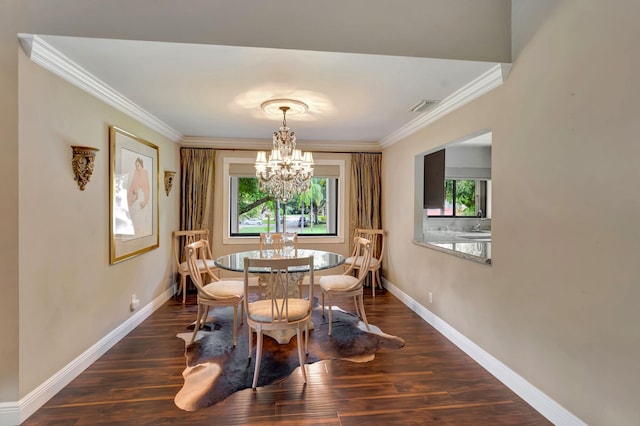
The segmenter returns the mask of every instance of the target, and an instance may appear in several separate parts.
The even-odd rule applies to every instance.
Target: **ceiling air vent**
[[[439,103],[441,101],[437,100],[427,100],[423,99],[410,109],[411,112],[423,112],[433,107]]]

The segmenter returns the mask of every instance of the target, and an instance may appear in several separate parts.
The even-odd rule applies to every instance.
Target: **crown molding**
[[[497,87],[504,83],[511,69],[511,64],[498,64],[451,95],[446,98],[436,106],[410,122],[406,125],[382,139],[379,143],[382,148],[386,148],[407,137],[437,120]]]
[[[272,145],[272,141],[265,139],[248,139],[216,138],[185,136],[180,140],[180,144],[184,147],[190,147],[209,148],[233,150],[235,149],[248,150],[270,150]],[[299,141],[297,143],[297,147],[305,151],[324,152],[378,152],[382,149],[377,142],[369,142],[365,141],[361,142],[331,141]]]
[[[244,149],[265,149],[266,140],[209,138],[203,137],[184,137],[177,131],[135,103],[71,60],[37,35],[21,33],[18,36],[21,47],[28,57],[34,62],[95,97],[170,139],[179,142],[184,146],[207,147],[222,149],[236,149],[240,146]],[[504,83],[511,68],[511,64],[499,64],[446,98],[436,106],[384,138],[378,142],[304,141],[299,142],[301,146],[308,150],[331,152],[364,152],[379,151],[396,143],[460,107]]]
[[[41,66],[95,97],[170,139],[175,142],[181,139],[181,134],[165,123],[133,102],[123,95],[71,60],[37,35],[26,34],[22,33],[18,37],[23,50],[31,60]]]

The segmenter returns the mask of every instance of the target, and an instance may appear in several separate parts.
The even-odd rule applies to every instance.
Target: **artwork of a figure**
[[[138,237],[152,234],[152,207],[150,204],[150,189],[148,172],[144,167],[144,162],[139,156],[135,161],[135,169],[131,177],[127,192],[127,199],[129,212],[134,228],[135,236]]]

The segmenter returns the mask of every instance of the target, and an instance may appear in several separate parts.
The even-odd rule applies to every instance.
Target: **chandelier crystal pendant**
[[[264,151],[258,152],[255,163],[255,167],[260,189],[279,201],[285,202],[298,196],[310,187],[310,180],[313,175],[313,157],[311,152],[302,152],[296,148],[296,137],[294,132],[290,132],[286,122],[286,115],[290,107],[283,105],[278,108],[283,114],[283,125],[273,135],[273,146],[268,159]]]

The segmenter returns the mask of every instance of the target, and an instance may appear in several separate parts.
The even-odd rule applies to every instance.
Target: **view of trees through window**
[[[284,231],[286,216],[286,231],[307,234],[335,235],[337,208],[337,179],[320,177],[312,178],[310,188],[300,195],[297,199],[289,200],[286,204],[278,202],[265,193],[260,191],[258,179],[254,177],[233,177],[231,182],[232,210],[235,205],[235,213],[232,214],[231,235],[255,235],[261,232],[280,232]]]
[[[482,201],[485,197],[481,197],[482,189],[486,182],[477,180],[457,180],[447,179],[445,182],[445,197],[444,204],[442,209],[428,209],[426,213],[430,216],[476,216],[479,211],[482,210]],[[477,200],[481,200],[480,205],[477,205]]]
[[[445,203],[455,207],[455,216],[475,216],[476,212],[476,180],[445,180]]]

